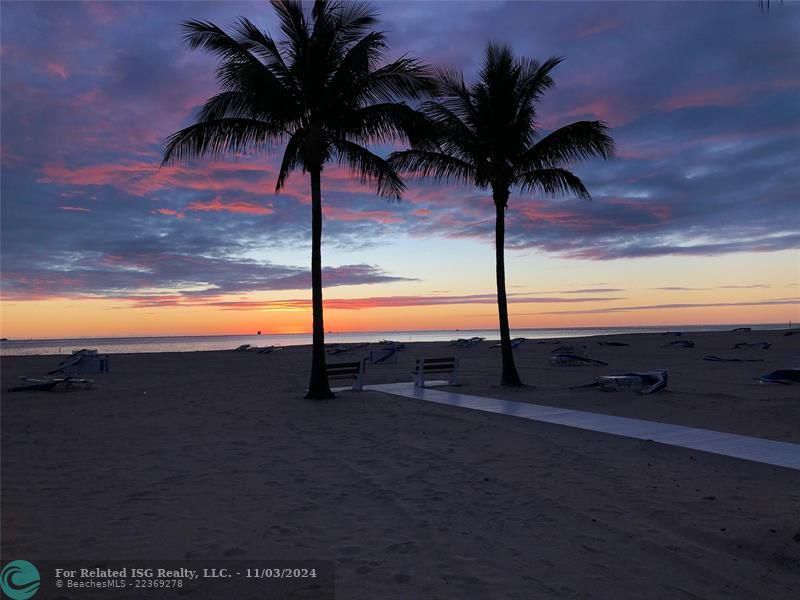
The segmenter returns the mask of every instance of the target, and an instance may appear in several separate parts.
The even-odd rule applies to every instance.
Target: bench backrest
[[[327,374],[329,378],[333,378],[358,377],[361,372],[362,374],[362,362],[349,362],[345,363],[331,363],[326,365]]]
[[[425,373],[434,372],[442,372],[451,371],[456,368],[457,360],[455,357],[442,357],[438,358],[431,358],[417,359],[415,368],[416,372],[419,372],[421,368]]]

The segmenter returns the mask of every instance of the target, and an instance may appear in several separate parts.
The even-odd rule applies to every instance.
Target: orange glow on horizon
[[[311,313],[310,308],[226,310],[217,307],[187,306],[129,308],[119,300],[54,300],[5,303],[2,310],[2,336],[12,339],[40,339],[70,337],[104,337],[192,335],[230,335],[262,333],[309,333],[311,329]],[[653,326],[664,325],[785,323],[800,321],[797,305],[742,306],[650,309],[628,312],[569,314],[543,314],[556,311],[593,310],[610,306],[640,305],[636,302],[583,304],[509,304],[512,329],[545,328]],[[325,331],[346,332],[481,329],[497,329],[496,305],[489,303],[482,303],[348,309],[328,307],[325,312]]]

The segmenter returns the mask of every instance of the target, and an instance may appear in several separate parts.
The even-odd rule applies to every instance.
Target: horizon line
[[[202,338],[215,337],[246,337],[295,336],[312,335],[311,331],[305,332],[257,333],[187,334],[165,335],[107,335],[43,338],[8,338],[2,337],[3,343],[18,342],[46,342],[62,340],[134,339]],[[669,328],[673,329],[705,327],[745,327],[784,326],[791,327],[793,322],[779,322],[755,323],[717,323],[630,325],[555,327],[511,327],[511,331],[544,331],[589,330],[640,329],[648,329]],[[499,328],[463,328],[461,329],[443,329],[371,330],[337,331],[328,331],[324,335],[394,333],[396,334],[469,331],[474,332],[495,332],[499,334]]]

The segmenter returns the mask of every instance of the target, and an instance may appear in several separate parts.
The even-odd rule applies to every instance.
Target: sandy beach
[[[269,354],[222,352],[112,355],[110,373],[94,375],[96,390],[63,393],[25,392],[2,394],[2,555],[80,559],[321,559],[335,561],[337,599],[566,598],[697,598],[788,599],[800,596],[800,475],[798,471],[643,441],[432,404],[371,391],[339,393],[333,401],[303,401],[311,349],[297,346]],[[782,331],[687,333],[680,337],[645,334],[563,340],[566,345],[586,346],[591,357],[610,363],[608,367],[551,366],[547,360],[555,345],[529,340],[514,350],[519,374],[531,387],[508,389],[498,387],[500,356],[488,340],[467,349],[439,343],[406,344],[395,365],[368,366],[366,383],[406,381],[416,357],[460,356],[462,377],[458,392],[638,418],[800,443],[800,386],[766,385],[753,381],[758,375],[800,363],[800,335],[784,336]],[[669,388],[653,395],[571,388],[608,373],[669,368]],[[58,356],[5,357],[2,362],[2,389],[14,384],[19,375],[40,375],[57,366]],[[330,362],[362,359],[374,345],[329,357]],[[764,361],[710,363],[706,355]],[[694,348],[663,347],[678,339],[692,340]],[[771,344],[770,349],[733,347],[740,342]],[[628,346],[599,345],[598,341],[618,341]]]

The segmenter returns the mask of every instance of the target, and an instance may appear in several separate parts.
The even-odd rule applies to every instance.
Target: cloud
[[[63,259],[52,266],[40,263],[37,267],[27,266],[24,270],[4,269],[3,300],[34,300],[52,298],[78,298],[131,299],[138,304],[158,303],[165,297],[176,303],[203,302],[229,294],[281,290],[297,290],[310,288],[310,273],[307,269],[245,259],[234,259],[147,252],[131,252],[124,254],[82,254]],[[326,287],[361,285],[414,280],[388,274],[376,266],[363,264],[354,264],[323,268],[323,282]]]
[[[389,296],[354,298],[329,298],[324,301],[325,307],[330,309],[357,310],[381,308],[402,308],[444,305],[481,304],[497,304],[496,294],[472,294],[468,295]],[[241,301],[219,300],[212,298],[180,298],[171,296],[162,298],[136,298],[137,306],[194,305],[201,304],[227,310],[293,310],[310,308],[312,302],[308,299],[289,299],[266,301]],[[578,303],[600,301],[615,301],[623,298],[578,298],[540,297],[510,294],[508,300],[510,304],[531,304]]]
[[[264,206],[246,202],[230,202],[226,203],[222,201],[221,196],[217,196],[208,202],[192,202],[187,205],[186,211],[199,211],[203,212],[207,211],[220,212],[220,211],[227,212],[260,215],[268,215],[274,212],[273,208],[269,206]]]
[[[782,298],[757,301],[724,302],[704,303],[678,303],[634,306],[608,307],[584,310],[575,310],[543,312],[539,314],[599,314],[618,313],[653,310],[669,310],[699,308],[736,307],[751,306],[796,305],[800,302],[800,297],[795,297],[791,298]]]
[[[305,271],[252,260],[253,251],[276,248],[306,253],[310,237],[308,176],[296,172],[280,195],[274,193],[280,151],[160,168],[164,137],[189,123],[202,102],[217,91],[214,57],[184,48],[178,23],[190,17],[228,24],[240,13],[275,31],[276,20],[269,7],[245,3],[28,3],[4,3],[0,32],[3,81],[0,108],[3,214],[0,258],[4,292],[22,294],[64,293],[130,295],[143,287],[245,291],[289,284],[307,286]],[[573,167],[593,196],[592,202],[512,193],[507,219],[506,244],[511,251],[531,250],[569,259],[599,261],[796,250],[800,245],[798,216],[800,107],[797,102],[800,53],[795,52],[800,15],[786,7],[765,16],[749,3],[702,5],[691,11],[672,3],[599,4],[559,3],[542,10],[536,3],[463,2],[455,12],[448,3],[380,4],[394,57],[409,51],[439,66],[462,68],[471,81],[479,68],[483,44],[502,33],[519,54],[542,59],[554,54],[567,56],[554,73],[556,86],[543,97],[538,114],[543,133],[577,119],[608,120],[620,152],[614,161],[589,161]],[[467,186],[447,186],[412,180],[402,204],[388,205],[342,167],[327,165],[323,181],[326,247],[353,255],[343,261],[372,266],[341,280],[369,283],[392,277],[359,251],[405,239],[461,239],[493,244],[494,212],[488,192]],[[584,289],[585,294],[617,293],[617,288]],[[122,257],[122,262],[106,265],[109,256]]]

